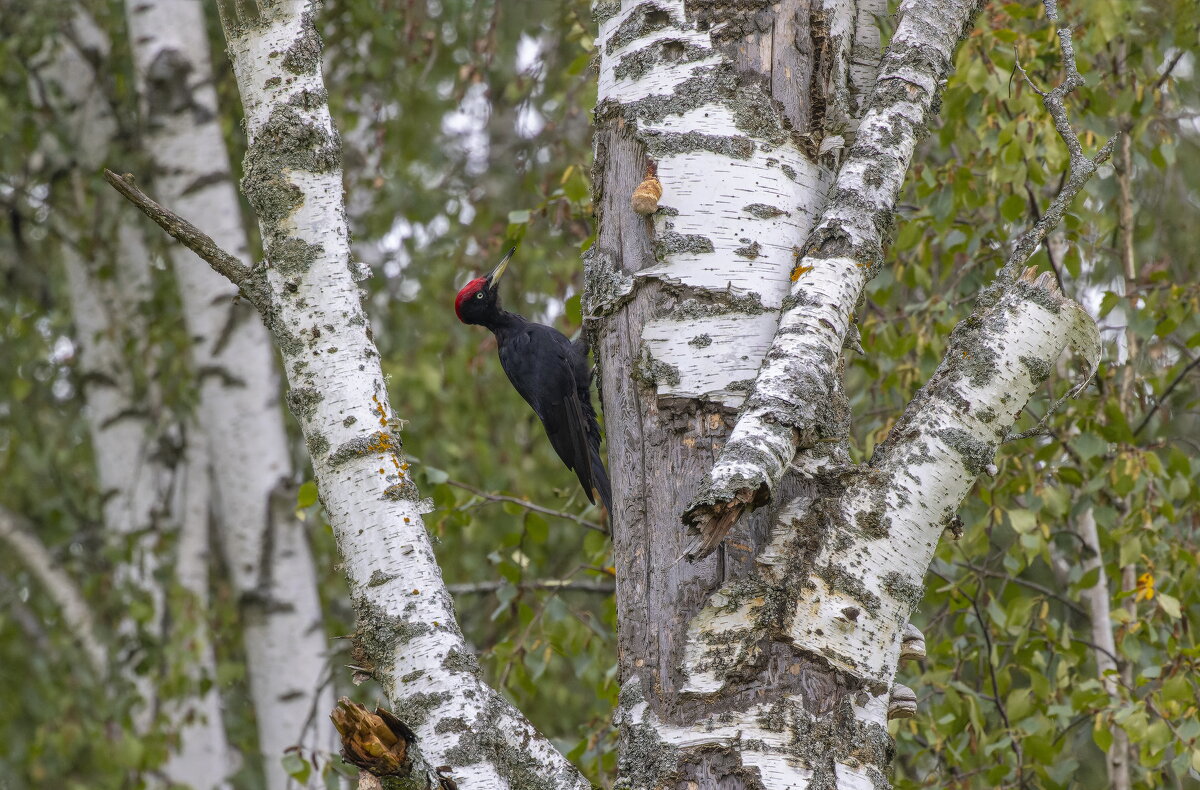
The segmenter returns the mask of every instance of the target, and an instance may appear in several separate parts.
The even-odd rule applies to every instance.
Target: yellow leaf
[[[1154,599],[1155,593],[1154,587],[1155,581],[1151,573],[1147,572],[1138,576],[1135,601],[1140,601],[1144,600],[1149,601]]]

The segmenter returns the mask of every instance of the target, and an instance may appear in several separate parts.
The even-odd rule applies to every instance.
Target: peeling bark
[[[609,223],[620,220],[641,237],[602,242],[596,252],[610,256],[622,276],[606,286],[599,266],[593,265],[589,285],[589,313],[598,318],[637,289],[653,285],[679,297],[671,310],[656,310],[643,331],[644,346],[636,356],[640,372],[662,398],[697,398],[726,410],[740,406],[771,337],[788,284],[787,272],[821,205],[830,180],[829,163],[817,154],[825,134],[822,107],[811,100],[809,85],[827,71],[827,47],[820,46],[812,28],[820,21],[803,2],[785,2],[774,10],[756,5],[753,13],[732,5],[658,1],[628,3],[601,24],[597,42],[601,50],[596,167],[600,167],[612,134],[633,138],[638,151],[655,163],[664,192],[652,220],[638,221],[628,203],[634,187],[605,176],[602,188]]]
[[[848,77],[854,25],[852,4],[754,4],[753,10],[724,4],[672,2],[628,3],[598,7],[601,76],[596,136],[595,199],[600,220],[599,239],[588,255],[585,305],[600,364],[615,499],[613,517],[622,682],[620,782],[629,787],[685,786],[784,787],[795,769],[773,756],[775,766],[743,764],[738,748],[700,734],[711,710],[724,716],[739,706],[784,704],[772,687],[796,662],[787,650],[773,654],[738,680],[739,689],[714,707],[697,695],[681,665],[688,642],[687,625],[714,589],[754,572],[753,553],[768,540],[771,514],[765,511],[743,521],[720,562],[699,566],[680,561],[686,544],[677,519],[726,436],[773,336],[799,246],[815,224],[851,121]],[[664,190],[657,213],[643,220],[629,203],[641,179],[646,157],[655,163]],[[792,495],[804,485],[792,479],[782,489]]]
[[[924,655],[923,640],[908,623],[938,538],[1027,401],[1069,345],[1095,365],[1099,339],[1091,320],[1044,279],[1002,277],[952,335],[947,356],[867,465],[848,464],[849,413],[840,390],[842,346],[854,342],[851,317],[870,274],[880,265],[897,192],[974,3],[907,3],[878,80],[863,53],[878,45],[877,31],[856,31],[856,16],[881,8],[841,2],[816,7],[795,52],[760,50],[790,5],[656,2],[600,6],[601,84],[594,179],[601,232],[587,259],[589,328],[599,352],[615,500],[613,516],[622,690],[616,719],[621,735],[618,787],[882,788],[893,755],[886,720],[915,714],[916,693],[893,682],[898,661]],[[763,252],[797,229],[779,219],[794,208],[777,198],[738,202],[729,196],[772,187],[770,157],[790,145],[821,173],[845,154],[832,136],[854,139],[830,198],[802,251],[769,259],[766,274],[757,270]],[[711,532],[705,549],[723,549],[705,562],[685,562],[686,536],[675,521],[708,462],[716,455],[723,482],[705,489],[702,503],[771,504],[736,523],[727,542]],[[804,113],[770,92],[773,80],[752,70],[780,62],[812,62]],[[628,204],[647,156],[657,164],[664,191],[657,214],[645,221]],[[729,435],[735,408],[752,388],[738,422],[764,425],[765,444]],[[792,127],[800,118],[821,119],[821,136],[808,141]],[[873,87],[867,115],[855,126],[854,110],[866,97],[865,81]],[[754,157],[766,151],[766,179],[753,173]],[[821,205],[824,196],[800,190],[802,203]],[[774,338],[765,358],[760,325]],[[821,451],[794,455],[799,444]]]

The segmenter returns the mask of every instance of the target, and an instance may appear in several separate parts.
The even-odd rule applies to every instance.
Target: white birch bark
[[[795,716],[787,706],[817,699],[801,686],[823,682],[812,661],[764,632],[744,630],[746,662],[735,672],[725,673],[717,666],[689,666],[687,625],[722,583],[747,584],[756,571],[754,549],[768,538],[766,510],[740,524],[738,539],[719,563],[681,563],[685,537],[677,519],[721,443],[774,335],[800,245],[813,227],[846,141],[854,134],[855,95],[851,74],[857,37],[854,3],[774,4],[752,13],[723,4],[629,3],[598,6],[601,79],[596,139],[598,238],[589,259],[587,305],[596,326],[615,502],[613,517],[618,604],[621,678],[619,786],[634,788],[678,787],[767,788],[802,786],[821,769],[807,767],[798,757],[830,745],[802,729],[812,718]],[[646,155],[656,162],[664,194],[651,224],[634,215],[629,202]],[[863,748],[885,752],[886,735],[859,739]],[[866,703],[886,713],[886,700]]]
[[[758,63],[760,55],[747,56],[772,76],[739,91],[731,91],[737,57],[725,52],[730,30],[743,24],[742,11],[693,20],[683,0],[628,1],[600,20],[597,46],[601,50],[597,118],[622,117],[644,143],[664,190],[653,224],[654,251],[659,263],[605,286],[603,300],[593,299],[588,310],[596,317],[611,311],[641,283],[651,280],[690,294],[673,312],[651,319],[644,328],[640,373],[653,382],[660,398],[695,398],[732,408],[740,405],[774,333],[795,252],[812,228],[830,181],[829,161],[818,161],[823,129],[809,129],[813,109],[804,102],[806,74],[797,63],[793,74]],[[850,8],[844,3],[830,11],[836,25],[848,26]],[[773,89],[787,106],[781,114],[769,109]],[[801,12],[790,3],[778,15]],[[775,80],[796,82],[785,89],[774,86]]]
[[[32,524],[5,508],[0,507],[0,539],[8,545],[10,550],[39,582],[62,616],[62,620],[81,647],[90,666],[98,679],[103,679],[108,671],[108,654],[96,633],[95,620],[92,610],[70,575],[58,565],[47,548],[38,537]]]
[[[168,756],[162,772],[173,781],[195,788],[228,788],[227,777],[235,772],[236,765],[223,728],[223,711],[216,681],[216,656],[211,634],[207,625],[209,594],[211,491],[208,454],[202,442],[189,436],[185,440],[182,468],[176,475],[172,507],[178,533],[174,558],[174,577],[177,587],[167,597],[164,622],[171,630],[163,636],[183,658],[181,670],[186,674],[195,693],[182,698],[165,698],[162,702],[162,718],[179,736],[178,746]]]
[[[391,412],[377,352],[371,340],[355,279],[362,276],[352,262],[344,204],[339,138],[330,117],[320,66],[321,39],[313,25],[314,4],[299,0],[283,0],[255,11],[242,4],[222,8],[228,46],[243,102],[248,143],[242,187],[259,218],[267,261],[243,286],[264,308],[264,317],[281,350],[290,390],[287,401],[302,427],[323,502],[339,545],[358,617],[355,654],[358,665],[381,683],[397,716],[416,732],[418,748],[429,765],[445,765],[460,788],[587,788],[587,782],[509,703],[485,685],[458,626],[421,517],[431,506],[420,499],[402,454],[398,422]]]
[[[326,681],[328,648],[322,623],[315,568],[303,524],[294,516],[293,472],[280,403],[275,354],[266,331],[250,306],[236,300],[236,288],[184,247],[176,244],[169,250],[192,345],[193,366],[200,376],[199,429],[216,463],[212,466],[221,540],[231,577],[239,598],[248,671],[268,789],[283,790],[291,782],[281,763],[285,750],[296,745],[328,754],[335,746],[332,725],[324,715],[313,717],[311,712],[332,710],[335,695]],[[156,167],[155,188],[161,199],[185,216],[200,217],[216,242],[247,262],[248,243],[220,125],[202,3],[191,0],[163,0],[154,4],[131,0],[126,3],[132,49],[142,102],[148,152]],[[293,507],[271,505],[275,494]],[[321,783],[320,771],[313,771],[312,787]]]
[[[749,268],[767,242],[746,236],[743,249],[720,236],[748,171],[713,159],[714,152],[752,160],[771,128],[761,117],[744,127],[756,90],[753,71],[722,83],[719,66],[755,62],[759,32],[791,24],[783,4],[755,15],[658,1],[600,5],[601,91],[596,145],[600,231],[589,262],[588,305],[597,326],[615,494],[614,520],[622,690],[617,719],[622,738],[618,780],[622,787],[886,788],[891,746],[885,722],[914,713],[916,694],[893,681],[899,660],[924,654],[908,622],[938,539],[1023,406],[1070,345],[1096,366],[1099,339],[1091,319],[1044,279],[1016,279],[1007,269],[951,337],[947,357],[867,465],[845,464],[849,415],[840,392],[840,357],[863,286],[881,264],[883,239],[915,145],[976,4],[907,2],[876,81],[864,54],[876,31],[830,42],[832,75],[841,69],[850,87],[818,93],[825,106],[850,117],[850,126],[822,126],[816,157],[843,158],[831,139],[842,129],[854,139],[819,225],[784,270],[788,293],[772,297],[772,278]],[[699,496],[705,518],[771,499],[777,511],[765,536],[761,511],[744,520],[723,553],[704,563],[684,563],[674,504],[717,451],[719,480]],[[658,161],[665,210],[644,227],[623,203],[638,181],[643,150]],[[736,432],[721,450],[728,412],[746,386],[726,379],[736,370],[758,369],[758,380],[738,422],[763,426],[758,444]],[[768,317],[773,306],[784,314],[764,362],[755,330],[725,329],[732,311]],[[794,33],[771,52],[771,79],[791,46],[803,53],[810,44]],[[815,40],[856,24],[836,20],[804,31]],[[864,119],[851,125],[867,79],[874,84]],[[672,198],[676,184],[702,184],[709,194]],[[819,442],[830,451],[796,459],[795,449]],[[748,212],[779,220],[769,202]],[[864,6],[830,3],[854,19]],[[740,332],[741,340],[721,346],[715,336]],[[714,549],[723,534],[708,533],[702,549]]]
[[[762,671],[764,656],[777,654],[782,643],[791,663],[772,663],[777,686],[786,692],[745,707],[716,706],[707,715],[685,723],[664,720],[647,706],[636,677],[622,690],[621,725],[637,732],[638,750],[654,754],[654,774],[640,773],[630,787],[652,787],[696,750],[727,749],[766,788],[875,788],[886,785],[890,741],[885,728],[890,708],[912,710],[912,691],[894,684],[908,617],[923,595],[923,579],[941,534],[979,475],[988,471],[997,448],[1026,402],[1049,375],[1064,349],[1072,347],[1094,366],[1099,354],[1099,335],[1091,318],[1044,277],[1018,281],[981,307],[954,331],[943,361],[867,465],[824,468],[823,473],[840,479],[840,495],[793,500],[779,515],[768,547],[755,558],[759,573],[727,582],[691,620],[682,665],[685,692],[716,701],[743,677]],[[797,687],[788,690],[787,675],[798,677]]]
[[[1120,670],[1116,658],[1118,654],[1114,636],[1114,626],[1111,615],[1112,600],[1110,583],[1104,568],[1104,562],[1093,509],[1088,506],[1078,517],[1073,525],[1088,553],[1082,563],[1084,574],[1098,568],[1098,575],[1096,585],[1082,590],[1080,594],[1090,616],[1091,639],[1095,647],[1093,651],[1100,680],[1114,707],[1120,706],[1123,698],[1120,689]],[[1128,736],[1122,727],[1115,725],[1112,729],[1113,742],[1106,755],[1106,767],[1113,790],[1127,790],[1131,787],[1130,776],[1130,746]]]
[[[964,0],[937,4],[928,0],[908,0],[901,5],[899,22],[881,65],[877,81],[846,162],[842,166],[820,221],[791,269],[788,302],[745,407],[712,470],[684,518],[702,531],[694,552],[701,555],[712,551],[745,504],[753,507],[766,502],[801,448],[810,447],[823,439],[839,439],[825,434],[841,421],[829,412],[835,371],[865,285],[882,264],[883,241],[919,135],[924,128],[941,83],[952,67],[954,51],[978,5]]]
[[[100,487],[105,496],[104,519],[113,541],[131,557],[116,573],[123,584],[152,608],[151,639],[161,642],[167,591],[155,579],[161,565],[155,546],[162,532],[182,526],[174,495],[181,469],[174,438],[155,388],[154,351],[144,342],[149,335],[144,316],[151,285],[149,254],[140,229],[127,214],[110,227],[78,228],[65,219],[55,224],[64,240],[61,250],[86,387],[84,392]],[[55,207],[61,216],[90,217],[81,173],[94,172],[115,141],[117,127],[92,62],[102,62],[109,46],[102,30],[81,11],[71,20],[69,34],[57,39],[32,67],[46,90],[45,100],[63,124],[54,157],[70,151],[74,166],[71,197]],[[167,726],[177,731],[177,744],[162,772],[169,782],[201,788],[224,787],[230,761],[217,694],[160,701],[152,673],[125,672],[141,700],[134,724],[144,731],[155,725],[162,704]],[[79,250],[88,234],[114,232],[110,274],[99,276],[97,258],[87,259]],[[118,628],[124,648],[114,663],[129,668],[137,663],[138,626],[129,619]],[[193,677],[215,676],[212,650],[198,649]],[[205,621],[201,617],[194,622],[204,645],[208,645]],[[145,366],[144,376],[135,376],[134,365]]]

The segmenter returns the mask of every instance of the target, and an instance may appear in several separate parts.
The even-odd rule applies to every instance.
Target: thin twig
[[[1200,356],[1185,367],[1167,387],[1162,394],[1156,399],[1154,404],[1147,412],[1134,430],[1133,435],[1138,436],[1156,412],[1180,383],[1187,374],[1200,365]]]
[[[252,270],[235,257],[221,248],[207,235],[194,225],[159,204],[140,190],[131,174],[119,175],[105,168],[104,177],[118,192],[159,225],[170,235],[211,265],[214,270],[231,281],[255,307],[262,311],[264,306],[260,304],[256,294],[248,292]]]
[[[992,659],[992,644],[987,624],[978,605],[976,597],[970,596],[963,592],[970,602],[979,623],[986,647],[986,663],[993,692],[993,700],[1006,729],[1012,737],[1012,745],[1017,761],[1018,781],[1021,787],[1025,787],[1023,756],[1019,741],[1019,736],[1013,729],[1007,713],[1005,705],[1000,696],[996,674]]]
[[[1087,617],[1087,612],[1076,603],[1056,592],[1039,584],[1016,577],[1008,574],[995,571],[982,567],[976,566],[968,562],[955,562],[954,564],[984,576],[995,578],[1000,578],[1013,582],[1059,601],[1073,611]]]
[[[463,482],[451,479],[443,481],[449,485],[465,490],[475,495],[492,502],[509,502],[520,506],[528,510],[551,516],[573,521],[587,528],[608,534],[607,528],[603,525],[583,518],[578,515],[545,507],[519,498],[487,492],[478,488]]]
[[[602,580],[590,581],[578,581],[567,579],[547,579],[522,582],[513,586],[522,590],[552,590],[558,592],[581,592],[611,594],[615,591],[615,582]],[[494,593],[510,583],[504,580],[488,581],[452,584],[447,585],[448,592],[455,595]]]
[[[1108,140],[1092,158],[1085,156],[1081,144],[1070,123],[1064,101],[1064,96],[1086,83],[1078,70],[1069,27],[1064,26],[1057,29],[1066,78],[1050,91],[1042,91],[1032,81],[1021,65],[1018,57],[1015,62],[1015,68],[1032,90],[1040,96],[1045,107],[1052,117],[1056,130],[1070,152],[1066,181],[1058,194],[1038,220],[1018,239],[1001,273],[1008,279],[1014,281],[1019,269],[1061,220],[1070,204],[1099,166],[1110,158],[1120,131]],[[1052,23],[1058,20],[1056,0],[1045,0],[1047,17]]]
[[[1151,87],[1151,92],[1154,92],[1161,88],[1165,82],[1169,79],[1174,70],[1188,50],[1181,47],[1172,60],[1164,70],[1160,76]]]
[[[1054,255],[1049,234],[1047,234],[1042,243],[1051,267],[1055,275],[1058,286],[1061,291],[1066,294],[1067,290],[1058,261],[1056,261]],[[1036,195],[1031,185],[1027,181],[1025,187],[1035,222],[1040,219],[1041,213],[1037,201]]]

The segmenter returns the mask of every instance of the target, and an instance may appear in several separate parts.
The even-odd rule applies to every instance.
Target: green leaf
[[[1121,545],[1119,556],[1119,564],[1123,566],[1136,563],[1142,554],[1142,546],[1140,540],[1136,535],[1123,542]]]
[[[1105,293],[1101,301],[1099,315],[1102,318],[1106,317],[1116,306],[1119,302],[1121,298],[1119,294],[1110,291]]]
[[[15,378],[12,382],[11,386],[14,399],[18,401],[23,401],[29,395],[32,390],[33,386],[31,382],[24,378]]]
[[[1084,460],[1088,460],[1106,452],[1108,448],[1108,443],[1101,437],[1091,433],[1082,433],[1070,442],[1076,451]]]
[[[1157,592],[1155,596],[1158,605],[1167,615],[1173,619],[1179,619],[1181,616],[1181,603],[1178,599],[1168,594]]]
[[[1096,567],[1087,571],[1075,586],[1078,589],[1089,589],[1095,586],[1099,582],[1100,568]]]
[[[297,497],[297,507],[302,509],[310,507],[318,501],[318,490],[314,481],[307,481],[300,486]]]
[[[1033,709],[1033,702],[1031,699],[1032,688],[1023,688],[1012,691],[1008,696],[1006,703],[1006,709],[1010,719],[1014,722],[1023,719],[1031,713]]]
[[[545,518],[533,511],[527,511],[524,518],[524,525],[528,535],[533,542],[543,544],[547,542],[549,535],[549,525]]]
[[[1022,197],[1014,193],[1007,196],[1002,203],[1000,207],[1001,216],[1008,222],[1015,222],[1023,217],[1027,209],[1027,203]]]
[[[577,293],[566,300],[564,309],[567,320],[574,325],[582,324],[581,294]]]
[[[529,222],[531,215],[530,210],[516,210],[508,212],[508,221],[510,225],[522,225]]]
[[[306,759],[296,752],[289,752],[282,757],[281,763],[287,774],[302,784],[306,783],[311,773],[312,768],[310,764]]]
[[[1037,524],[1036,516],[1031,510],[1018,508],[1006,511],[1006,516],[1012,529],[1019,534],[1024,534],[1029,532],[1036,528]]]
[[[428,481],[435,486],[446,482],[449,478],[448,473],[440,469],[425,465],[422,469]]]

